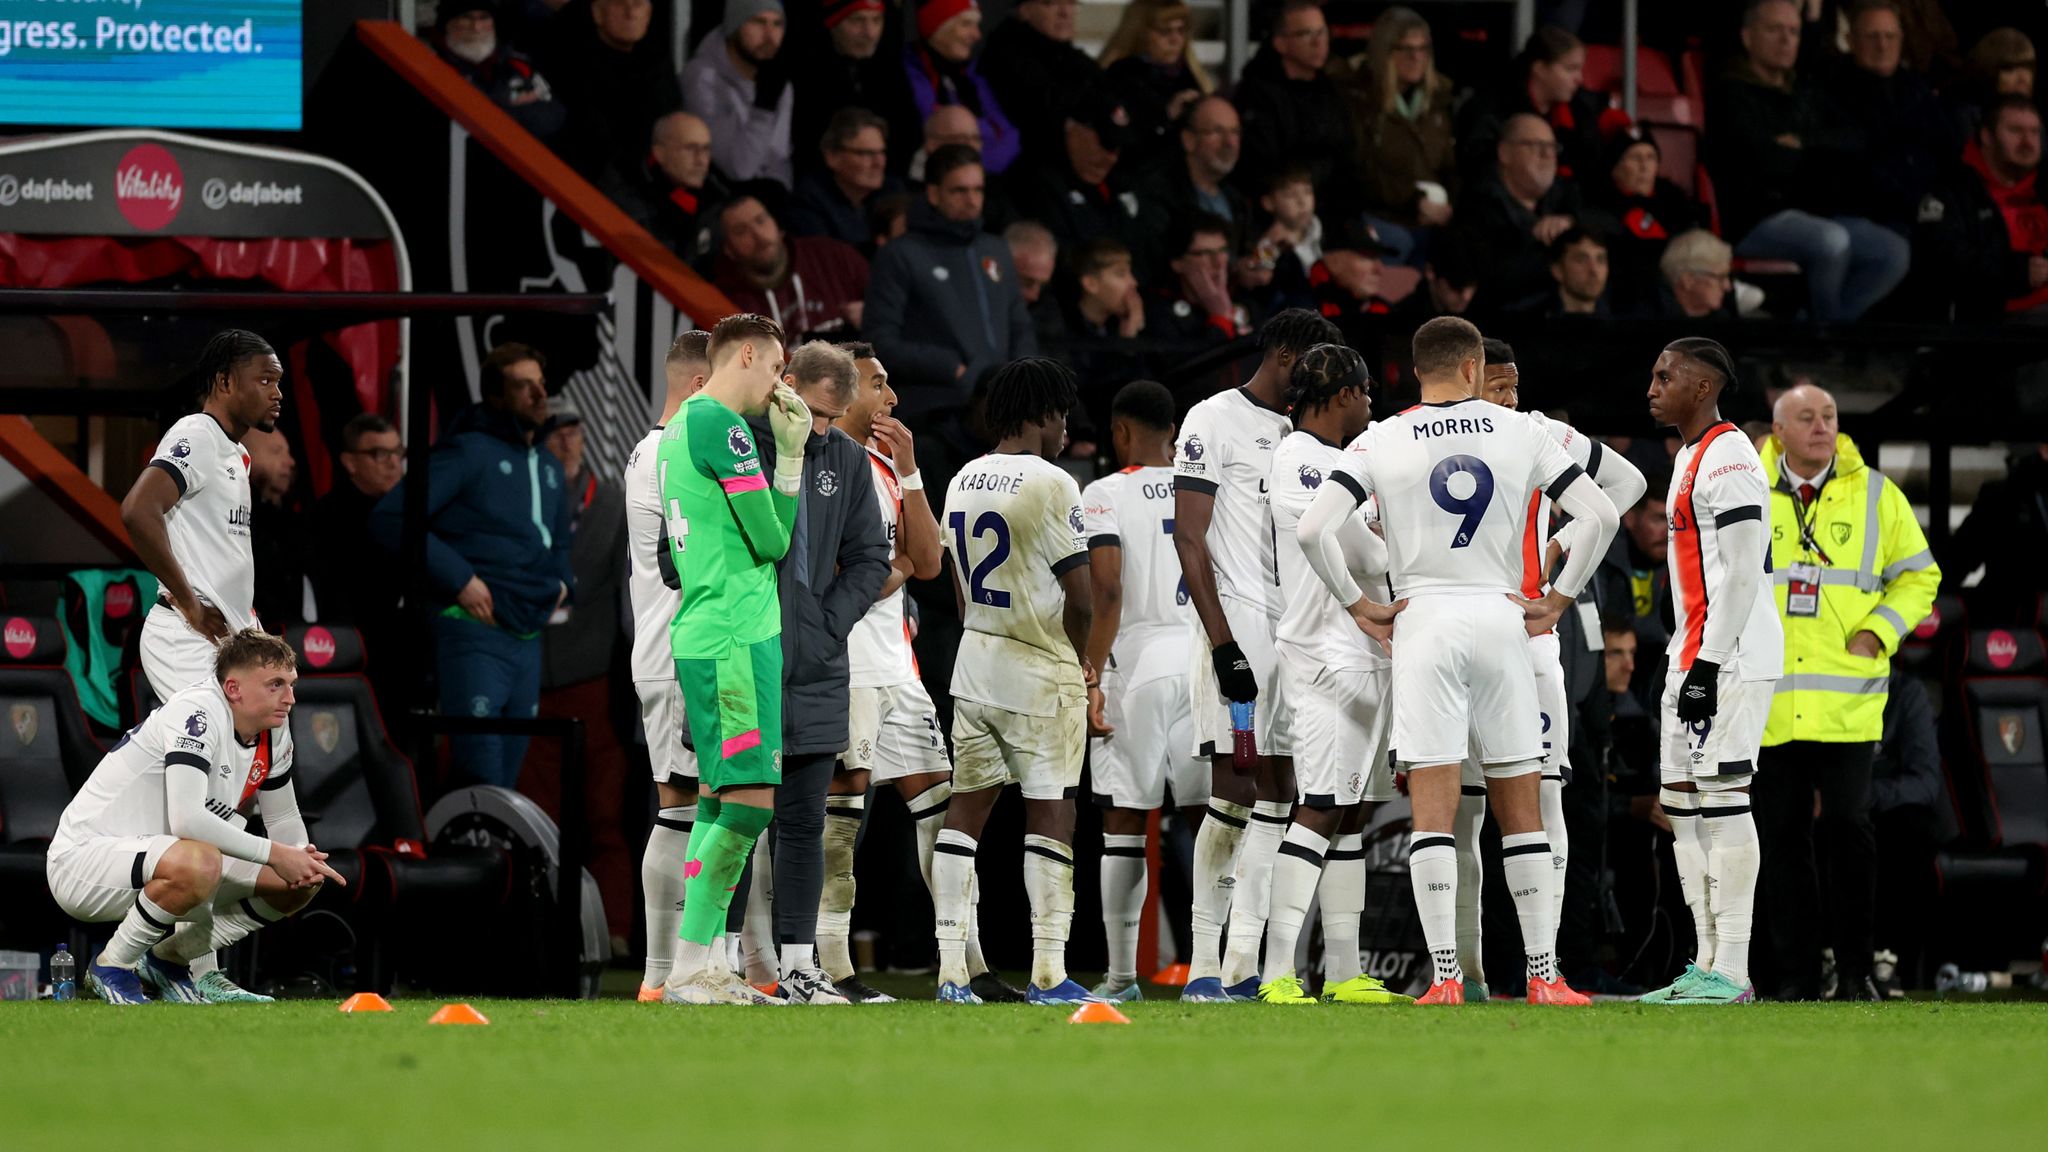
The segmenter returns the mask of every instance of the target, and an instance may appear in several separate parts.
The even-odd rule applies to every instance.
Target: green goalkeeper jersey
[[[780,636],[781,624],[775,563],[788,551],[796,507],[796,496],[779,491],[765,474],[750,431],[741,415],[702,391],[685,402],[665,428],[658,449],[658,481],[671,554],[680,584],[680,608],[670,624],[671,652],[676,659],[716,659],[736,645],[747,645]]]

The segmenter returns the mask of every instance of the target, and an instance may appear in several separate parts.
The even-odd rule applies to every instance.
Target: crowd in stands
[[[1991,28],[1965,54],[1949,11],[1932,0],[1761,0],[1666,16],[1706,77],[1683,119],[1698,152],[1666,162],[1664,125],[1631,122],[1617,93],[1585,85],[1587,49],[1572,29],[1547,23],[1489,76],[1449,76],[1437,66],[1438,37],[1469,32],[1396,5],[1345,27],[1344,55],[1319,0],[1276,0],[1253,10],[1257,50],[1233,86],[1201,63],[1183,0],[1131,0],[1096,56],[1076,46],[1077,0],[1024,0],[989,28],[975,0],[821,0],[794,27],[782,0],[699,4],[680,71],[647,0],[444,0],[428,34],[444,57],[736,303],[775,317],[793,332],[873,341],[911,411],[958,409],[989,366],[1045,347],[1084,365],[1090,397],[1246,333],[1279,308],[1308,305],[1330,315],[1734,318],[1768,313],[1820,321],[2033,318],[2048,300],[2048,212],[2034,186],[2041,151],[2032,41],[2016,28]],[[1549,6],[1571,23],[1591,6]]]

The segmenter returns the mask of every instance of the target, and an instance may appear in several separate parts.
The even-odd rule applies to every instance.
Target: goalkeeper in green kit
[[[658,479],[672,558],[680,581],[681,605],[670,626],[671,648],[702,784],[697,817],[684,858],[684,909],[676,958],[662,998],[671,1003],[781,1005],[785,1001],[756,991],[730,971],[713,944],[722,943],[730,900],[755,841],[770,823],[781,772],[781,624],[775,563],[789,549],[811,416],[803,402],[781,382],[785,357],[781,327],[758,314],[737,314],[718,323],[710,333],[708,382],[667,423],[658,447]],[[776,473],[766,477],[744,417],[765,412],[776,443]]]

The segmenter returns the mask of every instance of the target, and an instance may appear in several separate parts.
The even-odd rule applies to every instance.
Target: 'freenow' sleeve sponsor
[[[0,0],[0,123],[297,130],[301,125],[301,0]]]

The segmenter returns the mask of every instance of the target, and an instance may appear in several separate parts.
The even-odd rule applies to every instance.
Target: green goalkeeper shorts
[[[736,645],[717,659],[677,659],[675,665],[693,748],[697,756],[702,789],[713,793],[731,787],[774,785],[781,783],[782,711],[782,649],[779,635],[750,645]]]

